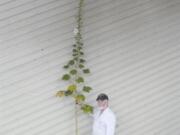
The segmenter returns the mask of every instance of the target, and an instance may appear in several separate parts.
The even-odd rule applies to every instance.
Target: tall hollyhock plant
[[[92,89],[89,85],[86,84],[85,78],[86,74],[88,74],[90,73],[90,69],[86,67],[86,61],[84,57],[85,53],[84,55],[83,46],[84,46],[83,42],[82,33],[81,35],[83,21],[82,18],[82,9],[84,0],[79,0],[78,10],[78,14],[76,20],[77,25],[74,29],[74,36],[75,44],[72,45],[72,57],[63,67],[66,71],[66,73],[62,75],[62,80],[68,82],[68,86],[62,90],[57,91],[56,96],[59,97],[71,97],[74,102],[75,110],[75,121],[76,135],[80,134],[79,133],[78,124],[78,112],[79,108],[81,110],[86,114],[92,113],[93,111],[93,106],[89,105],[91,104],[86,103],[86,98],[85,93],[89,93]]]

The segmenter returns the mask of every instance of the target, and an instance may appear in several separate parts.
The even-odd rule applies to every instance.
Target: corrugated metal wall
[[[88,61],[88,65],[92,71],[91,75],[87,77],[88,84],[93,86],[94,90],[88,97],[88,102],[94,105],[96,104],[95,99],[98,93],[103,92],[107,93],[110,97],[110,106],[117,116],[118,122],[115,135],[180,135],[180,129],[180,37],[180,0],[86,0],[84,10],[84,27],[83,32],[86,57]],[[76,14],[78,1],[74,0],[0,0],[0,105],[0,135],[72,135],[74,131],[74,110],[71,100],[55,98],[55,92],[67,85],[59,79],[64,72],[62,68],[63,64],[69,59],[73,42],[73,29],[75,25],[74,15]],[[92,121],[90,117],[84,115],[79,118],[81,135],[90,135]]]

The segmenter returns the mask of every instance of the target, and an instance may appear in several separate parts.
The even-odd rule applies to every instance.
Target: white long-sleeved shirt
[[[109,109],[111,108],[107,108],[102,112],[102,114],[100,110],[96,111],[93,116],[94,120],[93,125],[93,134],[91,135],[114,135],[115,131],[116,119],[115,114]]]

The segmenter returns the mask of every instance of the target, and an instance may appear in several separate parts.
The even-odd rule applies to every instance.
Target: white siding
[[[93,92],[88,95],[88,102],[94,105],[96,104],[95,99],[98,93],[104,92],[108,94],[110,98],[110,106],[117,116],[118,122],[115,135],[180,135],[180,129],[180,37],[180,0],[85,0],[84,14],[84,27],[83,32],[87,65],[91,68],[92,74],[86,78],[88,82],[94,88]],[[0,102],[0,135],[72,135],[74,131],[74,109],[71,105],[72,101],[65,99],[60,99],[55,97],[55,92],[67,85],[59,79],[64,72],[62,67],[69,58],[71,53],[71,46],[73,43],[73,29],[75,25],[75,21],[74,16],[77,11],[77,0],[0,0]],[[79,118],[81,135],[91,135],[91,128],[92,120],[88,116],[84,115]]]

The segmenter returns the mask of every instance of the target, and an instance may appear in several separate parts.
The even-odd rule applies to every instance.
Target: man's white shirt
[[[110,109],[111,108],[107,108],[102,112],[99,110],[95,111],[93,115],[94,120],[93,127],[93,135],[114,135],[115,131],[116,120],[115,115]]]

